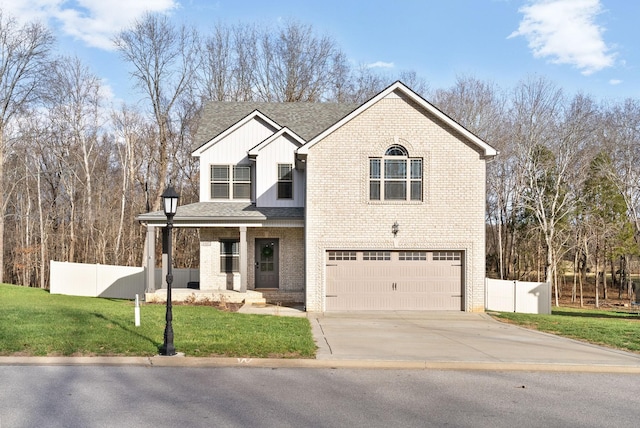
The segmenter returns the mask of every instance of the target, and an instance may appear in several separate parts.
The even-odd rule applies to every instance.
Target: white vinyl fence
[[[107,265],[74,263],[51,261],[50,270],[50,293],[78,296],[130,299],[134,299],[136,294],[144,295],[146,282],[145,268],[139,267],[113,266]],[[199,269],[173,269],[174,280],[173,287],[178,288],[187,288],[189,282],[197,282],[199,277]],[[162,269],[156,267],[154,276],[156,289],[163,288],[163,280]]]
[[[486,296],[485,305],[487,310],[506,312],[528,313],[535,314],[551,314],[551,283],[529,282],[491,279],[486,278]]]

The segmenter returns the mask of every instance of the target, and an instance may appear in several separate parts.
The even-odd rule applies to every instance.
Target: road
[[[231,368],[39,366],[0,366],[0,427],[351,427],[510,427],[569,426],[594,427],[637,426],[640,415],[640,375],[571,373],[466,371],[263,368]]]

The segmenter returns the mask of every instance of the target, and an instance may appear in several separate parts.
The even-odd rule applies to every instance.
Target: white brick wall
[[[248,274],[247,289],[255,288],[255,239],[260,238],[267,238],[278,239],[279,245],[279,289],[284,292],[295,292],[302,293],[304,289],[304,240],[303,229],[299,227],[291,228],[280,227],[276,228],[260,227],[252,228],[247,229]],[[212,290],[227,289],[227,273],[220,273],[220,240],[227,239],[239,239],[240,234],[238,228],[202,228],[200,234],[200,290]],[[236,273],[237,278],[239,282],[239,274]]]
[[[479,150],[464,142],[411,101],[395,97],[389,97],[380,101],[317,144],[310,148],[307,163],[306,239],[308,243],[306,257],[306,270],[307,278],[306,303],[308,311],[323,311],[325,290],[325,250],[332,248],[357,249],[386,249],[390,248],[407,249],[461,250],[465,253],[463,278],[465,306],[466,311],[484,311],[485,231],[485,163]],[[368,160],[370,156],[382,156],[387,148],[396,141],[409,150],[409,157],[423,157],[423,202],[383,203],[369,203],[368,198]],[[390,227],[396,221],[400,224],[400,231],[395,242]]]

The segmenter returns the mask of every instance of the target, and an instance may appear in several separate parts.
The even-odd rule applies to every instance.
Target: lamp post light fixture
[[[399,225],[397,221],[396,220],[392,226],[392,232],[394,236],[394,238],[396,237],[399,231]]]
[[[164,334],[164,342],[160,349],[160,355],[171,356],[176,355],[176,352],[173,341],[172,314],[172,294],[171,294],[173,278],[172,269],[172,238],[173,218],[177,210],[179,196],[173,187],[170,184],[165,190],[161,196],[163,201],[164,212],[167,218],[167,253],[168,265],[166,278],[167,288],[166,311],[166,324]]]

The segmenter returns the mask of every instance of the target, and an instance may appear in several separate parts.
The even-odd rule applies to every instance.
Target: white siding
[[[274,133],[275,129],[258,119],[252,120],[209,148],[200,155],[200,202],[206,202],[211,201],[210,182],[210,165],[217,164],[226,164],[230,165],[243,164],[249,164],[247,152]],[[254,181],[254,191],[255,189],[255,178]]]
[[[294,170],[293,177],[293,199],[277,199],[278,164],[290,164],[295,167],[295,151],[298,145],[289,138],[283,135],[273,141],[260,150],[256,160],[256,205],[260,207],[273,207],[277,206],[298,207],[304,207],[304,181],[305,177],[303,171]]]

